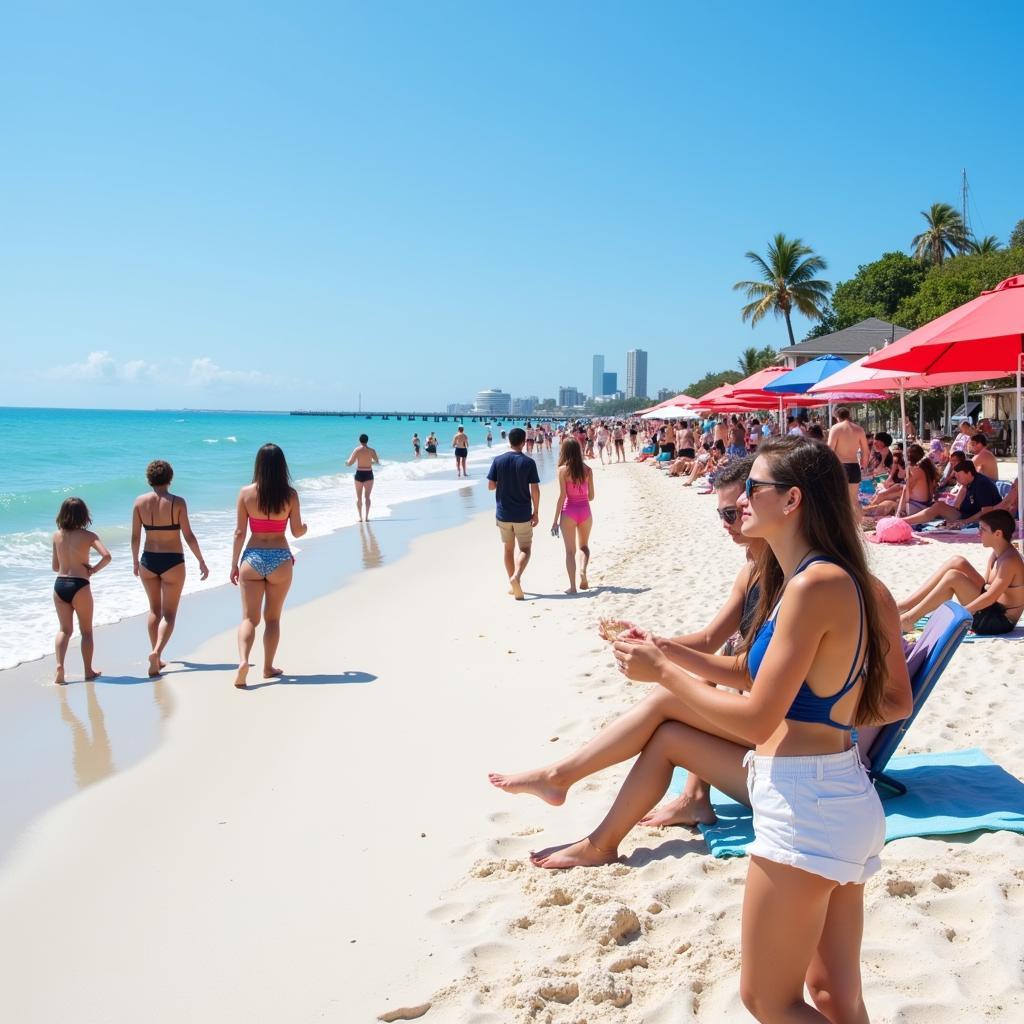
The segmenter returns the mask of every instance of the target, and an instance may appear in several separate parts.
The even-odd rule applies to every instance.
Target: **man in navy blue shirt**
[[[521,584],[522,575],[530,559],[533,529],[538,523],[540,492],[538,471],[534,460],[521,452],[527,436],[522,428],[514,428],[507,434],[511,450],[494,459],[487,475],[489,489],[496,492],[496,519],[504,547],[504,564],[510,583],[510,593],[518,600],[525,599]],[[514,551],[517,542],[519,549],[518,559]]]
[[[976,522],[984,512],[998,505],[1002,498],[994,482],[977,471],[971,459],[967,459],[957,465],[953,472],[960,489],[952,505],[939,501],[920,512],[903,520],[914,526],[942,518],[954,529]]]

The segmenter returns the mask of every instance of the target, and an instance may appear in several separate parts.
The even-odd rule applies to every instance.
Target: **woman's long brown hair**
[[[838,458],[826,444],[793,435],[763,440],[756,454],[771,463],[774,480],[798,488],[802,493],[801,514],[802,532],[809,545],[847,571],[857,584],[863,604],[866,635],[864,683],[855,718],[856,723],[877,719],[880,711],[885,685],[885,660],[888,653],[888,644],[882,632],[873,579],[868,571],[862,534],[854,518],[846,475]],[[760,584],[759,600],[748,636],[748,646],[771,614],[781,596],[784,585],[783,571],[767,543],[752,574]]]
[[[269,516],[279,513],[287,509],[290,502],[292,488],[290,474],[282,448],[270,442],[259,449],[256,456],[253,475],[253,482],[256,486],[258,509]]]
[[[568,466],[567,476],[575,483],[586,483],[586,469],[579,443],[574,438],[568,437],[563,440],[559,456],[558,466]]]

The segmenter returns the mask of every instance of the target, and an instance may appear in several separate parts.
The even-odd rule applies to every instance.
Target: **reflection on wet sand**
[[[94,682],[85,682],[86,698],[91,736],[68,702],[66,687],[58,687],[61,704],[60,712],[62,720],[68,725],[72,733],[73,749],[72,763],[75,776],[79,788],[84,788],[114,773],[115,769],[109,737],[106,729],[104,715],[98,700]]]
[[[174,703],[166,682],[162,677],[156,677],[153,682],[153,697],[158,709],[161,721],[165,721],[169,719],[174,709]]]
[[[383,561],[383,557],[371,524],[365,522],[359,524],[362,549],[363,568],[370,569],[380,567]]]
[[[476,490],[473,486],[460,488],[458,492],[460,497],[463,499],[463,504],[468,507],[472,508],[476,506],[475,497]]]

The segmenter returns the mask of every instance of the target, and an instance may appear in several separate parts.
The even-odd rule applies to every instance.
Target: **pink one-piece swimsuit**
[[[566,483],[566,497],[561,513],[572,519],[578,524],[583,523],[592,516],[589,501],[589,485],[587,481],[579,483],[567,478]]]

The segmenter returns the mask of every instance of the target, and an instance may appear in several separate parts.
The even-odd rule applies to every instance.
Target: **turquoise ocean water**
[[[56,512],[65,497],[76,494],[89,504],[95,529],[110,549],[115,559],[93,582],[98,625],[147,610],[142,587],[132,574],[129,544],[132,501],[146,490],[145,467],[154,457],[171,461],[176,475],[171,490],[187,499],[192,523],[211,571],[210,578],[201,584],[191,553],[185,552],[189,574],[185,592],[225,584],[228,576],[237,491],[250,480],[255,452],[262,443],[273,442],[284,448],[312,538],[330,533],[356,522],[350,470],[343,464],[364,431],[385,465],[376,474],[373,517],[384,518],[399,504],[458,489],[451,444],[458,421],[446,422],[291,416],[271,413],[167,411],[151,412],[0,408],[0,436],[4,438],[0,469],[0,669],[51,652],[55,620],[52,603],[51,539]],[[468,465],[471,481],[481,482],[491,458],[504,447],[497,420],[493,421],[494,448],[487,449],[484,424],[466,423],[471,443]],[[415,430],[424,439],[432,428],[439,437],[439,456],[413,459],[411,436]],[[302,540],[292,546],[300,554]]]

